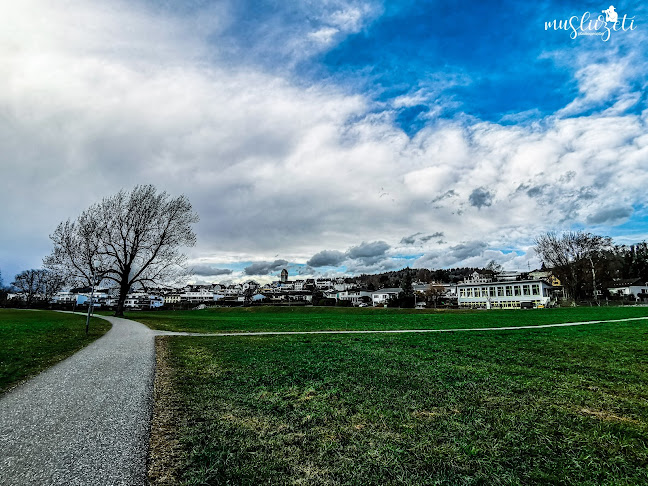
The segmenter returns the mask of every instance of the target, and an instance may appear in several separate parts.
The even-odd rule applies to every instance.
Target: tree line
[[[535,238],[535,250],[545,267],[549,269],[561,280],[566,298],[574,300],[603,297],[607,296],[607,286],[615,281],[637,279],[648,283],[648,245],[645,241],[632,245],[615,245],[610,237],[597,235],[582,231],[570,231],[562,233],[548,232]]]

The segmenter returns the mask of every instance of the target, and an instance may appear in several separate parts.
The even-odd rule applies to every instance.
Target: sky
[[[199,243],[186,251],[197,282],[273,280],[286,267],[292,277],[352,275],[400,269],[483,266],[493,259],[508,270],[525,270],[541,264],[533,251],[534,238],[546,231],[583,230],[612,237],[624,245],[648,239],[648,105],[648,8],[642,1],[607,4],[578,1],[510,2],[362,1],[128,0],[25,0],[0,4],[0,208],[0,270],[7,285],[20,270],[39,267],[52,248],[49,236],[61,220],[72,219],[98,200],[139,184],[151,184],[173,196],[185,194],[201,218],[195,229]]]

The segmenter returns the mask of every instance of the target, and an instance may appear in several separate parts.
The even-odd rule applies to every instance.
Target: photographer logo
[[[629,16],[625,14],[621,17],[612,4],[607,9],[603,10],[597,15],[586,11],[581,16],[574,15],[566,19],[555,19],[549,22],[545,21],[544,24],[545,31],[549,30],[569,32],[569,38],[574,39],[580,36],[598,36],[602,41],[607,42],[611,37],[613,32],[624,32],[636,30],[635,20],[635,16]]]

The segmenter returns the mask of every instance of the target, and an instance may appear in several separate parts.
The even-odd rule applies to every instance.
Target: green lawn
[[[107,321],[95,318],[91,319],[89,336],[85,337],[85,316],[48,311],[36,311],[0,309],[0,393],[4,392],[17,383],[32,376],[69,356],[105,333],[111,327]]]
[[[526,310],[464,310],[432,311],[376,308],[279,307],[219,308],[189,311],[128,312],[127,317],[141,322],[154,329],[197,332],[242,331],[362,330],[464,328],[533,325],[648,316],[648,307],[586,307]]]
[[[168,393],[173,396],[173,437],[179,441],[174,456],[182,484],[377,484],[592,484],[648,484],[648,321],[516,331],[428,334],[274,336],[254,337],[161,337],[170,354],[164,363],[172,370]],[[505,316],[517,324],[558,319],[559,311],[514,312],[476,314],[490,324]],[[620,316],[610,309],[594,314],[587,312],[564,314],[575,320]],[[418,321],[393,318],[382,322],[382,326],[436,322],[436,314]],[[203,329],[212,320],[198,320],[193,329]],[[466,316],[457,313],[457,323],[466,328]]]

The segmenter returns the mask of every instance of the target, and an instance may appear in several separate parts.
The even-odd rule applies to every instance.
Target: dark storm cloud
[[[445,235],[444,234],[443,232],[435,232],[435,233],[428,235],[420,237],[420,241],[425,243],[432,239],[437,238],[441,238]]]
[[[487,243],[480,241],[469,241],[471,242],[462,243],[456,246],[450,247],[448,255],[452,257],[458,261],[472,257],[481,255],[485,249],[489,246]]]
[[[405,245],[413,245],[417,242],[421,243],[425,243],[431,240],[436,238],[440,238],[444,236],[444,232],[436,232],[432,234],[421,236],[424,233],[418,232],[414,234],[406,237],[404,237],[400,240],[400,244]]]
[[[384,241],[376,241],[370,243],[362,242],[360,245],[350,248],[347,252],[348,257],[352,259],[360,259],[364,260],[371,259],[378,257],[384,257],[385,252],[392,247]]]
[[[324,250],[317,253],[307,262],[307,266],[312,267],[337,266],[346,261],[348,269],[361,267],[363,268],[380,264],[389,258],[386,252],[392,247],[384,241],[376,241],[374,242],[363,242],[359,245],[349,248],[345,253],[335,250]]]
[[[233,273],[233,271],[229,269],[215,268],[208,264],[199,264],[191,267],[191,272],[193,275],[204,276],[208,276],[229,275]]]
[[[416,242],[417,236],[421,235],[423,233],[418,232],[410,236],[404,237],[401,239],[400,244],[408,245],[412,245]]]
[[[492,193],[481,187],[476,189],[471,193],[469,197],[469,201],[471,205],[480,209],[485,206],[491,206],[493,197]]]
[[[283,267],[287,265],[289,262],[285,260],[276,260],[273,262],[269,262],[265,261],[255,262],[248,266],[244,268],[244,273],[247,275],[266,275]]]
[[[336,266],[346,259],[346,255],[340,251],[332,250],[324,250],[312,256],[312,258],[306,264],[312,267]]]
[[[455,197],[457,194],[455,190],[452,189],[447,191],[441,195],[431,200],[430,203],[434,203],[442,201],[449,198]]]
[[[630,207],[617,207],[615,208],[609,208],[603,209],[587,217],[586,222],[590,224],[597,224],[614,223],[627,218],[630,217],[634,210]]]

